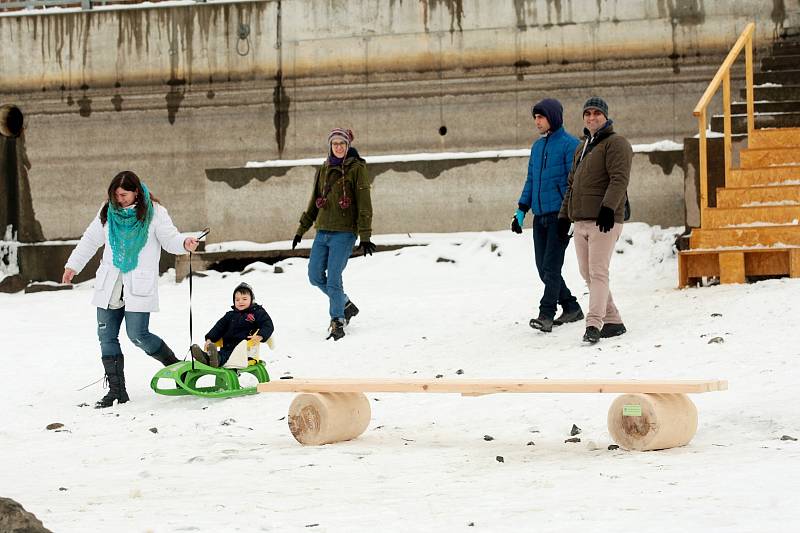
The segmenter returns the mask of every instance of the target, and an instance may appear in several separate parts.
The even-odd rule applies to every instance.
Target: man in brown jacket
[[[623,334],[626,330],[609,289],[609,266],[615,244],[621,233],[626,210],[627,194],[632,158],[632,147],[626,139],[613,131],[613,122],[608,117],[608,105],[601,97],[591,97],[583,105],[584,137],[576,150],[568,179],[568,187],[560,210],[558,223],[559,237],[566,241],[569,237],[570,220],[574,223],[575,248],[580,272],[589,287],[589,308],[586,318],[586,329],[582,340],[594,344],[602,337],[611,337]]]

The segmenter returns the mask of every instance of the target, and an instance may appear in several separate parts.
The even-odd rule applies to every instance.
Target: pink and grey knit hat
[[[349,148],[354,138],[352,130],[343,128],[334,128],[329,134],[327,140],[329,146],[334,139],[340,139],[346,142]]]

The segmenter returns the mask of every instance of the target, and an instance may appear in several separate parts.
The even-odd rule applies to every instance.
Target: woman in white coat
[[[101,408],[128,401],[129,397],[125,388],[124,359],[118,338],[121,324],[124,318],[128,337],[137,346],[165,366],[178,362],[173,352],[163,340],[149,331],[150,312],[158,311],[158,289],[159,261],[162,246],[168,253],[179,254],[194,251],[199,243],[196,238],[183,236],[178,232],[166,210],[132,171],[123,171],[115,176],[108,187],[107,200],[85,232],[66,263],[62,283],[71,283],[74,276],[82,270],[100,246],[105,246],[101,262],[96,274],[92,304],[97,307],[97,325],[102,361],[110,390],[94,407]]]

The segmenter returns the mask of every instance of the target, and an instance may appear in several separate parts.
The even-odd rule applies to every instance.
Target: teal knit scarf
[[[109,241],[113,254],[113,264],[124,273],[134,270],[138,263],[138,257],[148,238],[149,225],[152,220],[154,211],[148,188],[142,182],[142,189],[145,197],[139,200],[144,202],[147,208],[144,220],[139,220],[136,215],[136,210],[134,206],[123,208],[115,206],[113,202],[108,202],[108,223]]]

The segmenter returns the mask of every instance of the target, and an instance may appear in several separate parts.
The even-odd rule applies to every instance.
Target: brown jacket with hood
[[[568,179],[567,190],[559,214],[559,218],[568,218],[573,221],[596,220],[602,205],[615,211],[615,222],[619,223],[623,222],[624,212],[633,154],[631,144],[622,136],[614,133],[611,119],[593,137],[589,135],[588,130],[584,130],[585,135],[576,149]]]

